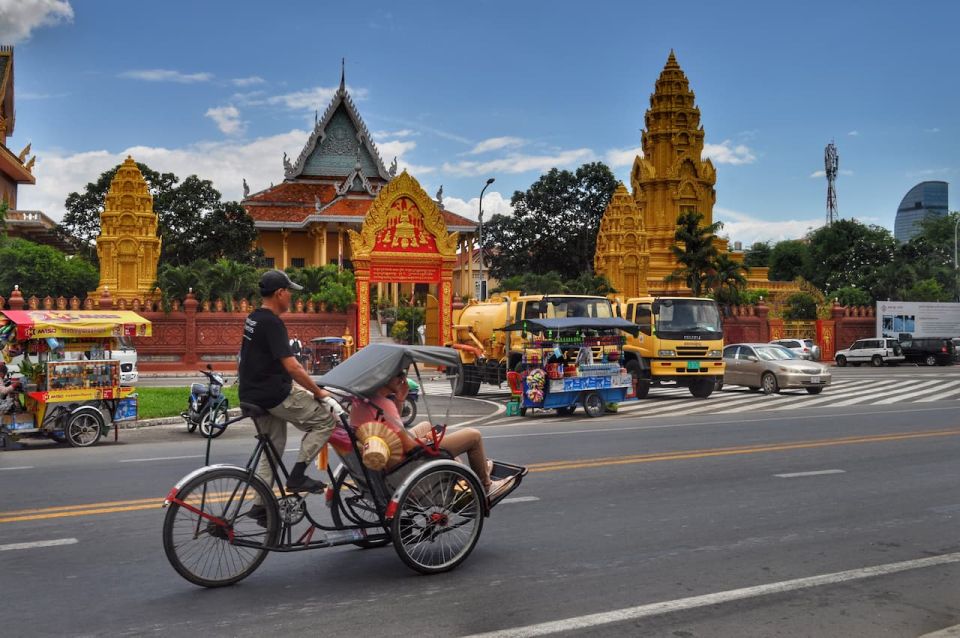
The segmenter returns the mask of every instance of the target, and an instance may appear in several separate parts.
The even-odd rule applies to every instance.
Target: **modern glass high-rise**
[[[945,217],[948,213],[948,183],[943,181],[925,181],[916,185],[905,195],[898,208],[895,220],[894,233],[895,238],[901,242],[907,242],[920,232],[920,222],[928,216]]]

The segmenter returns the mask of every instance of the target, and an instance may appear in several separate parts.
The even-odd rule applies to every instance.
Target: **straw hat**
[[[362,446],[362,459],[365,466],[376,471],[381,470],[400,461],[403,456],[403,449],[401,437],[396,427],[379,421],[372,421],[360,425],[355,432]]]

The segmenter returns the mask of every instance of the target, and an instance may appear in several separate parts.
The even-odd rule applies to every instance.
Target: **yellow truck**
[[[458,349],[463,369],[454,392],[462,396],[476,396],[482,383],[501,385],[506,379],[507,372],[522,367],[529,335],[519,331],[503,331],[499,329],[513,323],[528,319],[560,318],[567,317],[611,318],[617,316],[611,300],[601,296],[571,295],[531,295],[521,296],[519,292],[507,292],[495,295],[483,302],[471,301],[463,309],[454,311],[452,333],[444,345]]]
[[[624,365],[634,378],[637,398],[646,398],[651,386],[670,384],[688,388],[694,397],[708,398],[724,375],[723,348],[723,335],[719,309],[715,301],[707,298],[671,297],[637,297],[624,300],[615,299],[619,316],[640,326],[640,332],[636,337],[628,336],[624,351]]]

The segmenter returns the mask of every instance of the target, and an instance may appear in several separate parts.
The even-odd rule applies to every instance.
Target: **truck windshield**
[[[653,308],[655,319],[655,326],[658,336],[679,339],[689,338],[704,339],[719,339],[722,335],[722,329],[719,312],[716,304],[713,300],[693,299],[670,299],[655,302]]]
[[[532,301],[527,303],[524,315],[524,319],[537,319],[575,317],[602,318],[610,318],[614,316],[611,302],[603,298],[545,296],[540,302]]]

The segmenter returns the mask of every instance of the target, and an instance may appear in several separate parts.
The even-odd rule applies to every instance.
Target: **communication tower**
[[[837,201],[835,184],[838,173],[839,158],[837,148],[832,140],[826,147],[824,156],[825,172],[828,186],[827,191],[826,224],[830,225],[839,218],[837,207]]]

